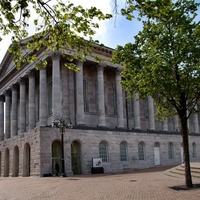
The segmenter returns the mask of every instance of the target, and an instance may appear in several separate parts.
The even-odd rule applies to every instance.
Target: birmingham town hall
[[[42,49],[38,54],[39,59],[48,61],[47,67],[36,70],[34,63],[30,63],[17,70],[13,61],[13,56],[7,51],[0,65],[0,176],[6,177],[11,176],[42,176],[49,174],[55,176],[64,173],[68,176],[75,174],[89,174],[95,172],[95,167],[102,168],[104,172],[117,172],[158,166],[175,165],[183,162],[183,154],[182,139],[179,129],[179,122],[178,117],[172,117],[164,121],[156,121],[154,101],[150,96],[145,100],[138,101],[138,94],[132,99],[128,99],[120,84],[122,67],[106,61],[98,64],[91,55],[83,62],[77,61],[76,65],[81,69],[77,72],[68,69],[65,65],[66,61],[64,55],[54,52],[47,56]],[[190,134],[189,135],[190,157],[192,162],[200,161],[200,134],[199,130],[200,120],[200,115],[194,114],[190,117],[188,125]],[[106,60],[111,58],[113,49],[112,48],[97,46],[92,54]],[[200,104],[197,109],[200,110]]]

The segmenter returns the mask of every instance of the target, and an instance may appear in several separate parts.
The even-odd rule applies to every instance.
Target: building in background
[[[138,94],[132,99],[126,99],[126,94],[122,89],[120,83],[121,79],[120,72],[124,69],[107,61],[111,58],[113,50],[107,47],[97,47],[93,54],[86,59],[85,62],[76,61],[77,66],[81,69],[78,73],[68,69],[65,65],[66,61],[64,56],[57,52],[53,52],[46,56],[43,51],[38,52],[39,59],[48,61],[47,67],[36,70],[34,63],[23,65],[20,70],[16,70],[11,53],[7,52],[0,66],[0,176],[42,176],[49,173],[57,175],[64,171],[67,175],[78,174],[86,174],[90,173],[93,166],[92,160],[100,160],[105,172],[113,172],[130,170],[141,168],[179,164],[183,162],[183,154],[182,139],[179,129],[178,117],[172,117],[167,120],[162,122],[155,119],[155,108],[152,97],[148,97],[145,101],[138,101]],[[200,135],[199,130],[200,118],[196,113],[190,117],[189,124],[190,133],[189,138],[191,161],[200,161]],[[65,123],[71,122],[73,126],[70,130],[69,126],[57,128],[51,124],[57,120],[64,120]],[[92,56],[99,56],[106,61],[98,64]]]

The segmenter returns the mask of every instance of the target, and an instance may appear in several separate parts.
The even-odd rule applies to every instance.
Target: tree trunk
[[[185,172],[185,185],[187,188],[191,188],[193,187],[191,174],[190,165],[189,147],[188,136],[188,129],[187,124],[186,109],[185,112],[182,116],[180,116],[181,129],[183,144],[184,156]]]

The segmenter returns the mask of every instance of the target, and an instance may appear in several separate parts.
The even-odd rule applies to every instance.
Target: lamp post
[[[53,122],[52,127],[60,128],[61,138],[61,162],[62,166],[61,177],[65,177],[66,176],[65,169],[64,154],[64,134],[65,128],[69,128],[72,129],[73,127],[72,123],[71,122],[70,118],[60,119],[56,118]]]

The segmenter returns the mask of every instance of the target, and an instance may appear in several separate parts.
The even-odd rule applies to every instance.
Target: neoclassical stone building
[[[120,73],[123,68],[112,64],[107,61],[99,64],[94,60],[92,56],[88,56],[85,62],[75,62],[80,69],[79,73],[68,69],[64,65],[66,60],[61,54],[54,52],[46,56],[42,50],[38,54],[41,60],[47,60],[47,67],[36,70],[34,63],[28,64],[17,70],[13,62],[11,53],[7,52],[2,61],[0,67],[0,176],[42,176],[48,173],[56,174],[56,162],[59,166],[59,174],[64,170],[67,175],[91,173],[92,163],[92,158],[101,158],[103,163],[104,172],[112,172],[167,165],[178,164],[182,162],[183,157],[182,140],[179,131],[179,126],[178,117],[173,117],[163,122],[155,120],[155,108],[152,97],[150,97],[143,101],[138,101],[138,95],[133,99],[127,99],[126,94],[122,89],[120,83],[121,78]],[[200,161],[200,135],[199,130],[200,116],[193,114],[189,121],[190,136],[189,137],[191,161]],[[60,128],[52,127],[52,122],[57,119],[65,119],[72,122],[74,128],[70,129],[67,127],[63,129],[63,141],[61,135]],[[110,58],[113,50],[107,47],[97,47],[93,54],[107,60]],[[64,169],[62,169],[62,148],[64,153]]]

